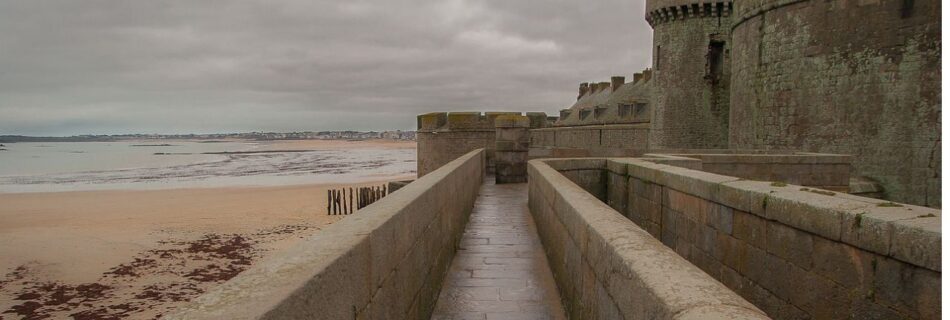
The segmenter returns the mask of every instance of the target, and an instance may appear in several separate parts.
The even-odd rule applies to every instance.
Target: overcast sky
[[[649,65],[651,30],[643,18],[644,0],[450,0],[440,1],[408,0],[338,1],[304,0],[201,1],[121,0],[0,0],[0,134],[55,135],[133,133],[157,133],[415,129],[415,114],[436,111],[544,111],[552,115],[573,102],[579,81],[607,81],[610,75],[630,76]]]

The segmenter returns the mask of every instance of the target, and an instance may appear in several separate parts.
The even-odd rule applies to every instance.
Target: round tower
[[[728,146],[730,63],[729,59],[732,1],[712,0],[646,0],[646,20],[654,28],[653,47],[653,81],[654,91],[652,97],[653,113],[650,136],[650,147],[654,149],[689,148],[724,148]]]
[[[888,200],[940,207],[940,124],[941,34],[940,1],[881,0],[877,1],[759,0],[755,1],[736,1],[732,35],[732,74],[730,144],[733,148],[785,149],[854,155],[854,175],[869,177],[883,185]]]

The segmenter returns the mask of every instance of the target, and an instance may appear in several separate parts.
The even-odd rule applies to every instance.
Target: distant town
[[[358,140],[379,139],[402,140],[416,140],[416,131],[411,131],[394,130],[396,131],[326,131],[314,132],[310,131],[302,132],[277,133],[273,132],[223,133],[219,134],[132,134],[110,135],[80,135],[60,137],[45,137],[14,135],[0,135],[0,143],[33,142],[100,142],[130,140],[201,140],[205,141],[222,140],[307,140],[311,139],[328,140]]]

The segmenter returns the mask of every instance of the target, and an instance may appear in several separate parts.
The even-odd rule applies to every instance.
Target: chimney
[[[579,91],[577,99],[579,100],[582,97],[588,93],[589,87],[587,82],[582,82],[584,83],[580,83],[579,87]]]
[[[611,78],[611,92],[615,92],[616,91],[623,85],[625,81],[625,77],[621,76],[614,76],[612,77]]]
[[[598,85],[598,91],[606,90],[606,89],[610,88],[610,83],[608,82],[600,82]]]
[[[650,80],[652,77],[652,71],[651,69],[647,69],[643,71],[643,75],[644,81],[650,81]]]
[[[633,82],[636,83],[641,82],[639,81],[643,79],[643,74],[641,73],[635,73],[633,76]]]

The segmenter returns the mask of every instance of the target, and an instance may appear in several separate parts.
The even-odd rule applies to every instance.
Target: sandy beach
[[[340,184],[312,184],[291,186],[200,188],[193,189],[92,191],[0,194],[0,313],[0,318],[154,318],[236,275],[275,250],[291,245],[341,218],[326,215],[326,189]],[[351,148],[358,144],[401,148],[414,147],[414,143],[302,141],[272,143],[267,146],[276,150],[332,148]],[[379,185],[382,181],[412,179],[412,176],[379,177],[375,183],[363,183],[345,186]]]

